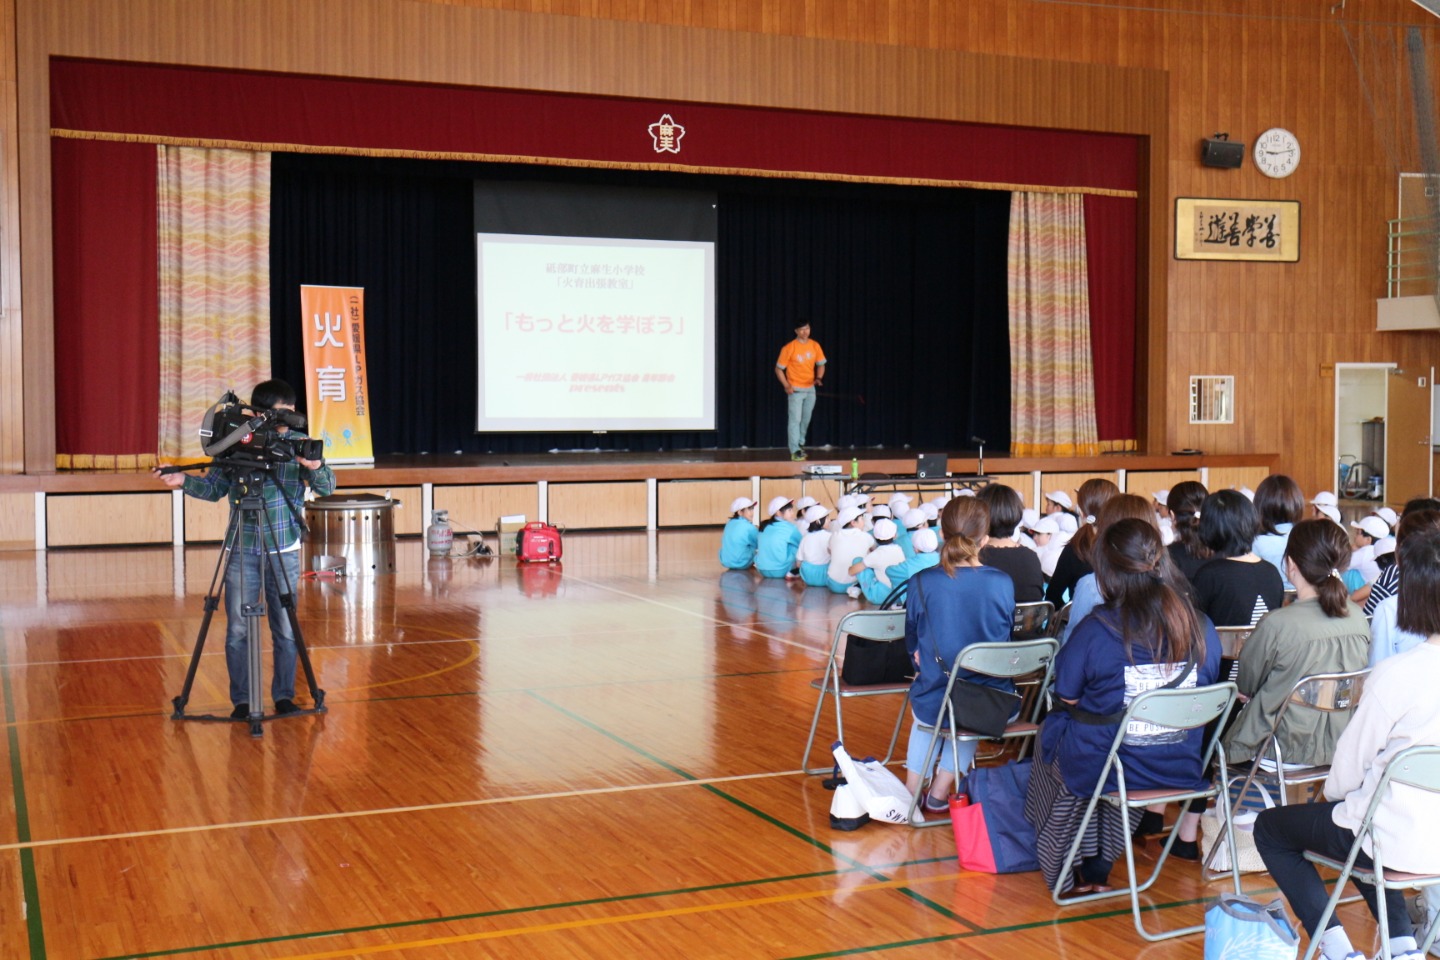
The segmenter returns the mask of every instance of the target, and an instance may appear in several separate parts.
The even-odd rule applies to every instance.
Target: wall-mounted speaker
[[[1227,140],[1206,138],[1201,141],[1201,160],[1203,165],[1211,167],[1224,168],[1239,168],[1243,163],[1245,151],[1245,144]]]

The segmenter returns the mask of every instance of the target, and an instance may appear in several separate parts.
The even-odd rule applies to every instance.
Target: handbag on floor
[[[951,798],[951,817],[959,864],[963,869],[993,874],[1038,871],[1036,831],[1024,815],[1024,803],[1031,772],[1031,761],[1027,759],[994,767],[977,767],[964,779],[969,802]]]
[[[1274,806],[1274,801],[1264,785],[1254,780],[1240,805],[1240,811],[1235,814],[1233,824],[1239,871],[1243,873],[1266,872],[1266,867],[1255,846],[1253,828],[1260,811]],[[1216,809],[1212,807],[1204,812],[1201,819],[1201,844],[1202,858],[1209,857],[1211,850],[1217,843],[1221,846],[1210,866],[1217,871],[1231,870],[1230,852],[1224,836],[1224,825]],[[1245,778],[1237,777],[1230,780],[1225,799],[1216,802],[1228,802],[1234,807]]]
[[[1294,960],[1299,952],[1299,936],[1286,914],[1282,901],[1277,899],[1265,904],[1242,895],[1223,893],[1205,911],[1204,960]]]

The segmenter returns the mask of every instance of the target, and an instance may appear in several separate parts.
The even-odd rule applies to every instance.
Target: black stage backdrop
[[[646,451],[785,446],[785,396],[773,373],[774,361],[799,317],[808,318],[830,361],[809,434],[809,444],[844,448],[903,447],[938,453],[968,448],[976,434],[998,449],[1008,448],[1010,410],[1006,256],[1009,192],[510,165],[275,154],[272,169],[271,300],[273,373],[304,389],[299,286],[306,283],[365,287],[368,378],[376,454],[513,453],[585,449]],[[477,360],[475,240],[472,221],[473,181],[484,179],[647,185],[715,190],[719,205],[716,292],[717,430],[696,432],[476,434],[474,430]]]

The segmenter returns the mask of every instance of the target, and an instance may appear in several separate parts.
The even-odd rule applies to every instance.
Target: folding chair
[[[1381,949],[1380,957],[1390,960],[1388,917],[1384,908],[1384,891],[1419,889],[1440,885],[1440,872],[1416,874],[1385,870],[1380,842],[1372,833],[1373,820],[1391,785],[1398,784],[1433,792],[1440,792],[1440,746],[1416,745],[1401,751],[1388,762],[1377,786],[1347,858],[1343,862],[1309,851],[1303,854],[1308,861],[1340,871],[1333,891],[1316,929],[1325,930],[1348,880],[1355,879],[1375,886],[1381,909],[1377,911]],[[1368,835],[1371,842],[1373,868],[1368,870],[1354,865]],[[1419,947],[1421,954],[1427,954],[1440,929],[1440,920],[1432,921]],[[1315,956],[1320,941],[1313,937],[1303,959],[1310,960]]]
[[[1058,641],[1050,637],[1017,641],[974,643],[962,649],[951,667],[940,714],[935,725],[920,724],[918,729],[931,734],[923,769],[929,771],[935,761],[937,746],[941,738],[949,742],[958,777],[958,746],[960,742],[1023,738],[1028,742],[1038,731],[1037,718],[1044,697],[1036,696],[1028,719],[1009,723],[1000,738],[956,728],[951,691],[962,670],[997,678],[1014,679],[1037,673],[1042,674],[1037,690],[1048,690],[1052,678],[1054,659],[1059,647]],[[918,827],[936,826],[950,823],[946,819],[919,820],[915,815],[926,786],[923,776],[913,798],[908,817],[912,825]]]
[[[1047,626],[1047,635],[1057,639],[1063,636],[1065,629],[1069,622],[1071,613],[1071,603],[1066,602],[1049,620]]]
[[[1148,880],[1138,886],[1133,845],[1126,841],[1127,889],[1067,897],[1062,894],[1064,879],[1072,873],[1087,826],[1101,800],[1124,811],[1161,803],[1182,802],[1198,797],[1213,798],[1223,791],[1228,775],[1218,722],[1202,755],[1201,769],[1208,769],[1212,756],[1218,761],[1219,781],[1201,789],[1161,788],[1129,792],[1126,783],[1124,765],[1120,752],[1128,729],[1133,723],[1180,731],[1199,728],[1228,714],[1237,693],[1234,683],[1224,682],[1204,687],[1156,689],[1138,695],[1126,709],[1051,896],[1055,903],[1065,905],[1086,902],[1129,894],[1135,928],[1144,939],[1154,942],[1204,931],[1203,924],[1152,934],[1143,926],[1139,894],[1155,883],[1178,834],[1178,819],[1172,827]],[[1234,835],[1229,804],[1220,804],[1227,844],[1234,850]],[[1238,864],[1232,864],[1232,880],[1235,893],[1242,892]],[[1112,768],[1116,771],[1117,790],[1106,793],[1104,789]]]
[[[1312,675],[1298,679],[1277,713],[1271,729],[1256,754],[1231,810],[1232,818],[1237,815],[1252,783],[1256,781],[1276,787],[1277,803],[1282,806],[1287,804],[1287,787],[1322,782],[1328,777],[1330,769],[1328,764],[1286,770],[1279,737],[1291,707],[1329,712],[1352,712],[1357,706],[1370,669],[1350,672]],[[1213,871],[1212,864],[1221,846],[1217,843],[1211,849],[1202,866],[1204,880],[1212,880],[1226,871]],[[1267,759],[1273,762],[1273,770],[1264,764]]]
[[[1050,636],[1048,629],[1049,622],[1055,611],[1053,603],[1041,601],[1022,603],[1016,605],[1013,616],[1012,635],[1019,637],[1039,637]]]
[[[841,679],[840,657],[845,637],[850,634],[870,640],[884,642],[904,642],[905,626],[905,610],[893,610],[863,610],[847,613],[836,625],[824,676],[811,681],[811,686],[819,691],[801,765],[805,774],[829,773],[833,768],[831,764],[814,768],[806,766],[813,748],[819,720],[827,695],[833,699],[837,739],[844,741],[842,710],[843,699],[894,694],[904,695],[884,762],[889,761],[898,738],[910,689],[910,682],[857,685],[846,683]]]
[[[1245,643],[1253,632],[1253,627],[1242,627],[1228,626],[1215,628],[1222,645],[1222,659],[1233,660],[1238,660]]]

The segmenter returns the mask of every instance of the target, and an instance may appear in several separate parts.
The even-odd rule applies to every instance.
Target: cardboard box
[[[495,528],[498,541],[497,556],[517,556],[517,534],[527,523],[526,515],[511,515],[498,517]]]

